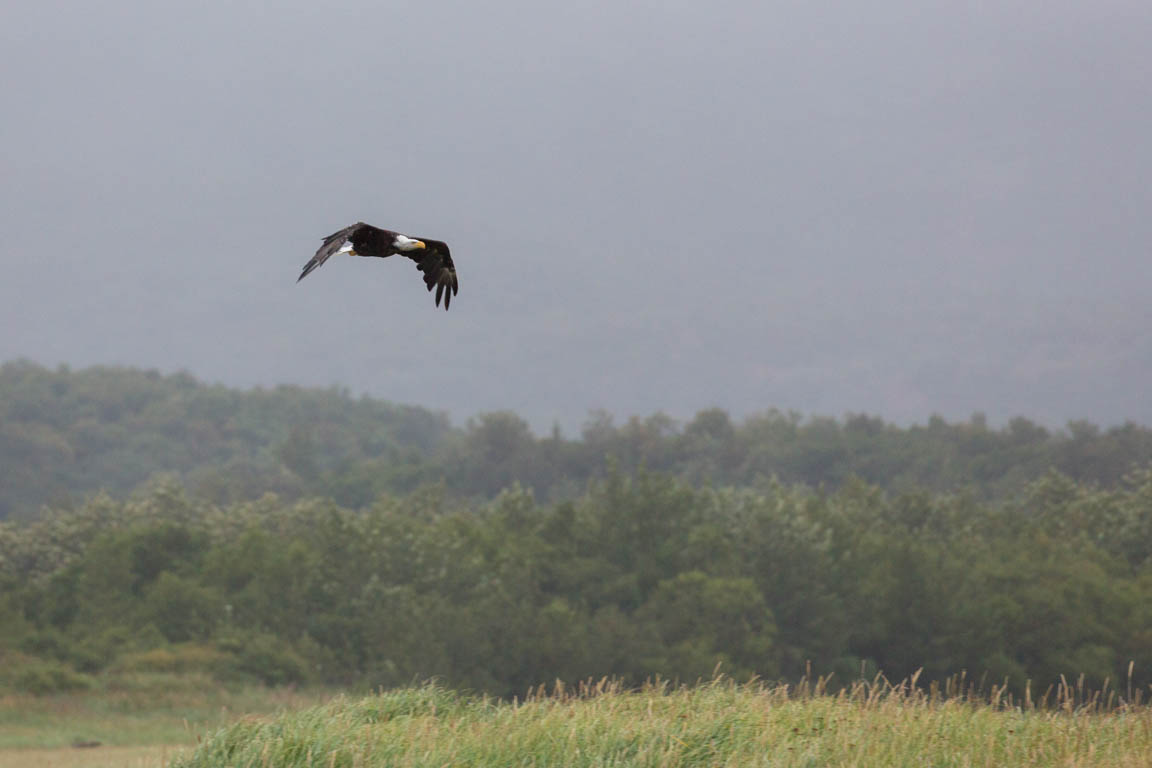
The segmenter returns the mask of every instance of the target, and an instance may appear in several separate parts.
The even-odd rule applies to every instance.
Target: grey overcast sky
[[[124,364],[178,370],[231,385],[326,384],[447,411],[458,421],[483,410],[515,409],[537,426],[578,427],[591,408],[626,416],[663,410],[681,419],[714,404],[741,416],[774,407],[812,414],[874,413],[902,423],[983,411],[996,422],[1019,414],[1057,426],[1071,419],[1152,423],[1152,7],[1148,0],[882,0],[867,3],[646,0],[439,2],[6,2],[0,13],[0,360],[25,357],[51,365]],[[459,270],[461,291],[448,313],[435,309],[410,261],[338,257],[298,285],[295,278],[324,235],[356,220],[449,241]]]

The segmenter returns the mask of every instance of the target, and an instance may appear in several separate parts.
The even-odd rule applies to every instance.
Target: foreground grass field
[[[104,747],[191,744],[204,735],[243,716],[274,713],[304,708],[332,698],[331,692],[301,692],[291,689],[271,689],[255,686],[231,690],[201,677],[157,675],[145,678],[138,676],[127,684],[121,679],[115,687],[90,693],[48,696],[0,695],[0,750],[68,747],[77,741],[97,741]]]
[[[102,747],[98,749],[78,749],[69,747],[52,749],[37,748],[0,750],[0,768],[162,768],[174,756],[183,750],[190,751],[189,747],[167,746],[144,746],[140,747]]]
[[[981,705],[961,698],[943,699],[901,687],[862,685],[840,695],[810,695],[783,687],[741,686],[719,681],[702,686],[672,690],[658,685],[633,693],[603,684],[571,694],[538,695],[524,702],[503,703],[456,694],[433,686],[395,691],[358,700],[339,698],[321,706],[268,719],[247,719],[225,728],[200,745],[195,752],[175,759],[170,768],[278,767],[369,768],[376,766],[774,766],[1080,766],[1144,768],[1152,764],[1152,713],[1146,706],[1105,710],[1095,705],[1077,705],[1072,697],[1053,710],[1012,707],[1000,701]]]
[[[160,768],[182,750],[190,751],[198,740],[243,717],[288,712],[314,706],[331,698],[331,691],[302,692],[290,689],[270,689],[258,686],[227,689],[207,678],[185,675],[138,675],[121,677],[93,692],[40,696],[8,694],[0,696],[0,768]],[[72,746],[78,742],[99,743],[99,747],[79,748]]]

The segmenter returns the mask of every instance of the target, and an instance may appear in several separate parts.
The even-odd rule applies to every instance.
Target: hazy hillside
[[[440,451],[451,430],[446,417],[421,408],[398,406],[379,400],[353,398],[344,391],[290,387],[242,391],[204,384],[185,374],[162,376],[155,372],[124,368],[48,369],[21,361],[0,366],[0,517],[27,514],[46,502],[68,503],[102,488],[116,494],[127,492],[158,472],[174,472],[199,493],[217,500],[255,497],[270,491],[292,496],[320,486],[322,479],[355,474],[354,463],[368,457],[376,459],[384,487],[405,487],[404,468],[426,463]]]
[[[955,424],[934,417],[928,424],[902,428],[862,414],[834,420],[769,411],[736,423],[721,409],[702,411],[684,425],[658,413],[617,423],[606,413],[591,414],[580,437],[535,436],[524,419],[511,412],[484,413],[462,426],[452,426],[443,414],[332,389],[280,388],[239,390],[205,384],[186,374],[167,375],[127,368],[49,369],[25,361],[0,365],[0,517],[25,517],[45,503],[66,507],[101,489],[121,496],[158,473],[175,473],[195,495],[221,503],[256,498],[269,490],[289,499],[318,494],[353,508],[371,503],[381,492],[403,493],[427,483],[440,483],[453,495],[486,499],[516,481],[547,499],[571,498],[602,472],[609,456],[627,470],[644,467],[674,474],[695,483],[754,485],[773,475],[786,482],[836,487],[853,475],[890,489],[919,488],[938,491],[965,487],[986,498],[1004,498],[1053,468],[1077,480],[1112,487],[1129,471],[1152,462],[1152,430],[1132,424],[1106,430],[1079,421],[1054,432],[1020,418],[999,429],[989,427],[980,416]]]

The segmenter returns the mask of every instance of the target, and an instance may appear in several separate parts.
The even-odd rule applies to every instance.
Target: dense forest
[[[1053,432],[1019,419],[998,430],[980,420],[901,428],[867,417],[810,420],[773,412],[735,423],[721,410],[704,411],[682,427],[661,414],[616,425],[604,415],[592,417],[580,438],[538,437],[514,413],[487,414],[457,429],[442,415],[338,392],[285,388],[240,392],[176,376],[121,369],[54,370],[17,362],[0,368],[0,498],[10,519],[0,523],[0,687],[39,691],[87,686],[109,674],[194,673],[224,680],[375,686],[438,677],[447,683],[508,696],[545,680],[614,675],[633,682],[655,675],[687,680],[710,676],[717,665],[735,677],[796,678],[807,666],[845,681],[879,669],[896,679],[923,667],[927,679],[959,672],[1041,689],[1062,675],[1096,684],[1125,679],[1133,661],[1136,686],[1152,682],[1152,433],[1134,424],[1104,431],[1081,423]]]
[[[1020,689],[1030,680],[1042,689],[1062,675],[1094,685],[1124,680],[1133,661],[1139,686],[1152,680],[1152,471],[1138,474],[1117,490],[1096,490],[1054,473],[1032,483],[1011,503],[982,502],[969,495],[894,494],[856,480],[830,493],[768,481],[757,489],[698,488],[669,476],[608,470],[606,477],[571,502],[540,503],[516,486],[481,506],[455,501],[432,487],[355,510],[317,499],[287,503],[273,496],[225,507],[194,499],[176,486],[159,486],[126,502],[99,496],[75,510],[45,512],[36,522],[0,526],[0,686],[37,690],[85,686],[102,673],[193,672],[225,680],[398,686],[434,676],[449,684],[510,696],[542,681],[614,675],[634,683],[653,675],[690,680],[711,675],[716,665],[735,677],[797,678],[808,664],[843,681],[880,669],[896,679],[923,667],[926,680],[965,670]]]
[[[854,477],[889,490],[970,491],[982,499],[1008,499],[1052,469],[1077,481],[1113,488],[1132,470],[1152,464],[1152,429],[1132,424],[1105,429],[1080,421],[1052,431],[1020,417],[994,429],[979,414],[960,424],[933,417],[926,425],[900,427],[866,415],[803,419],[799,414],[770,411],[737,422],[720,409],[702,411],[684,425],[660,413],[616,424],[607,413],[592,413],[578,439],[568,439],[557,430],[540,438],[513,412],[481,414],[459,429],[440,413],[331,390],[284,387],[246,391],[206,385],[185,374],[169,375],[124,368],[48,369],[26,361],[0,365],[0,519],[29,517],[44,505],[67,508],[102,490],[118,498],[163,473],[173,473],[194,496],[222,504],[252,500],[272,491],[286,501],[321,496],[353,509],[371,504],[381,493],[402,494],[436,483],[452,496],[484,502],[515,481],[547,502],[574,498],[603,473],[609,456],[627,473],[643,468],[676,476],[696,485],[755,487],[770,478],[834,490]]]

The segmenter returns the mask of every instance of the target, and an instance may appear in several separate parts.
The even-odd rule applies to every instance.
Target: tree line
[[[516,483],[482,504],[461,498],[439,484],[379,497],[355,509],[328,499],[287,500],[273,495],[223,505],[195,496],[172,480],[120,500],[101,495],[75,507],[45,510],[34,520],[0,526],[0,685],[40,690],[88,684],[99,675],[175,671],[267,682],[389,686],[435,677],[448,684],[501,695],[520,694],[539,682],[613,675],[632,683],[653,676],[691,681],[720,669],[735,677],[796,678],[811,668],[845,682],[877,670],[897,679],[923,667],[925,680],[964,671],[1021,689],[1031,679],[1034,692],[1063,676],[1095,685],[1125,679],[1131,661],[1137,687],[1152,683],[1152,470],[1135,472],[1109,489],[1052,472],[1030,482],[1011,499],[987,500],[972,492],[893,491],[856,478],[829,490],[765,479],[746,487],[706,484],[608,462],[600,478],[568,500],[544,501]]]
[[[1152,464],[1152,429],[1131,423],[1106,429],[1081,421],[1053,431],[1021,417],[995,429],[980,414],[959,423],[933,417],[926,424],[902,427],[865,415],[808,418],[772,410],[736,422],[721,409],[704,410],[682,425],[661,412],[617,423],[608,413],[591,413],[579,437],[566,437],[558,428],[541,438],[514,412],[486,413],[457,428],[444,414],[331,389],[284,387],[243,391],[203,383],[186,374],[167,375],[128,368],[51,369],[21,360],[0,366],[0,519],[31,518],[41,506],[75,507],[102,489],[118,499],[162,473],[174,473],[192,494],[222,505],[253,500],[270,491],[289,501],[322,496],[350,509],[368,506],[382,494],[402,495],[437,482],[452,496],[482,504],[516,482],[543,501],[573,500],[604,473],[605,457],[612,457],[624,471],[651,470],[675,476],[695,485],[754,487],[767,478],[835,490],[856,477],[890,491],[952,492],[965,488],[983,499],[1008,499],[1052,469],[1078,482],[1114,489],[1131,470]]]

